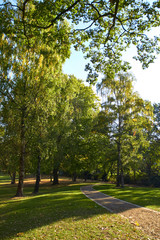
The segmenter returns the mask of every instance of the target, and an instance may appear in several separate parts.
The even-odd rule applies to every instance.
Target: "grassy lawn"
[[[11,181],[9,176],[7,175],[0,175],[0,184],[5,183],[9,184],[7,183],[10,181]]]
[[[100,191],[111,196],[127,201],[138,205],[152,209],[158,211],[160,211],[160,188],[142,187],[133,187],[125,186],[125,188],[118,188],[114,186],[116,185],[110,184],[103,184],[105,185],[101,185],[94,187],[95,189]]]
[[[128,220],[117,215],[109,213],[107,211],[90,200],[83,195],[80,190],[80,186],[84,185],[83,183],[71,184],[72,183],[60,184],[57,187],[53,186],[49,183],[45,182],[41,186],[39,195],[32,195],[33,185],[32,181],[27,181],[25,188],[25,198],[12,198],[16,191],[16,186],[8,183],[1,178],[0,181],[0,239],[15,239],[20,240],[25,239],[36,240],[34,239],[57,240],[61,239],[70,240],[75,239],[86,240],[121,239],[149,239],[140,229],[134,225],[129,223]]]

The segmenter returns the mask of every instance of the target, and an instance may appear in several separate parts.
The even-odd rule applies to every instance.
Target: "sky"
[[[140,63],[132,58],[135,53],[133,48],[130,48],[125,54],[123,58],[128,61],[129,61],[132,67],[133,68],[129,71],[135,76],[136,81],[134,84],[134,90],[137,91],[144,100],[148,100],[152,102],[153,103],[160,103],[160,54],[157,58],[154,63],[150,64],[149,68],[148,68],[144,70],[143,71],[141,63]],[[83,53],[75,51],[72,47],[72,53],[70,59],[67,59],[65,63],[63,68],[63,72],[67,74],[74,74],[76,77],[85,81],[87,76],[87,72],[85,72],[85,65],[87,62],[83,57]]]

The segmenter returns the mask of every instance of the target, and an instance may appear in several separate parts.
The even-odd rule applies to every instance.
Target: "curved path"
[[[85,196],[89,198],[95,202],[99,205],[107,209],[109,212],[114,213],[120,214],[128,219],[131,223],[141,228],[148,234],[151,235],[155,239],[160,240],[160,212],[159,212],[139,206],[128,202],[123,201],[102,193],[94,189],[92,185],[88,186],[85,186],[81,187],[81,191],[85,194]]]

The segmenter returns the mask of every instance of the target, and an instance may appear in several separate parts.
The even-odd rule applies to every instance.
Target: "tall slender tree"
[[[43,110],[45,107],[45,102],[46,100],[48,109],[55,107],[55,102],[53,102],[53,96],[51,99],[50,95],[53,94],[53,89],[58,88],[59,84],[58,74],[62,71],[62,63],[64,62],[65,58],[69,56],[70,48],[69,40],[66,39],[64,45],[57,46],[60,40],[61,33],[57,32],[57,41],[54,35],[54,40],[53,42],[51,34],[55,34],[57,27],[51,29],[46,31],[47,36],[44,42],[42,37],[40,37],[34,40],[32,48],[28,48],[26,40],[15,37],[12,31],[7,35],[5,34],[1,35],[1,43],[0,48],[1,56],[0,77],[1,81],[0,92],[3,106],[9,106],[12,111],[13,117],[17,123],[19,134],[20,150],[19,157],[20,155],[19,166],[19,181],[16,196],[23,196],[23,183],[25,167],[25,162],[28,127],[29,129],[33,123],[28,121],[30,119],[30,115],[37,106]],[[59,29],[63,28],[64,32],[68,30],[68,24],[63,23],[59,25]],[[17,21],[24,16],[15,16]],[[52,89],[52,94],[50,90],[50,89]],[[44,97],[45,101],[42,101]]]
[[[124,166],[129,157],[130,159],[132,155],[128,156],[128,148],[131,144],[134,145],[137,140],[139,144],[140,135],[141,136],[141,144],[145,142],[145,138],[143,128],[146,124],[151,124],[152,110],[150,103],[145,103],[137,94],[133,92],[133,84],[132,86],[133,79],[131,75],[127,74],[120,74],[116,78],[112,79],[104,78],[102,82],[99,86],[102,90],[102,94],[104,94],[105,98],[104,102],[102,103],[102,107],[108,116],[108,126],[110,138],[112,138],[112,141],[115,141],[117,145],[117,152],[118,156],[117,161],[117,186],[124,186]],[[136,151],[136,148],[131,149]],[[143,135],[143,142],[142,140]]]

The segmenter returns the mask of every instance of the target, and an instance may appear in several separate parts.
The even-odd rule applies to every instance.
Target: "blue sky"
[[[134,86],[135,91],[137,91],[143,99],[151,101],[153,103],[160,103],[160,54],[157,58],[154,63],[150,64],[149,68],[148,68],[144,70],[143,71],[141,63],[133,59],[135,52],[134,48],[130,48],[126,53],[125,52],[124,59],[130,62],[132,67],[131,72],[132,72],[136,79]],[[63,72],[69,74],[73,74],[78,78],[85,80],[87,76],[87,72],[84,71],[85,65],[87,62],[85,59],[84,61],[83,54],[80,52],[75,51],[72,47],[72,53],[70,59],[68,59],[64,65],[63,70]]]

